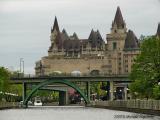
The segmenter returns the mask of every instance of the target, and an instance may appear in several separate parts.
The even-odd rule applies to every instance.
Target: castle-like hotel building
[[[75,32],[72,36],[68,35],[65,29],[64,28],[61,32],[58,25],[58,22],[56,16],[55,19],[53,27],[51,30],[50,41],[51,39],[51,44],[48,50],[48,56],[42,57],[42,59],[36,62],[36,68],[35,66],[36,75],[50,75],[58,71],[63,73],[66,74],[72,73],[74,71],[80,71],[82,75],[83,74],[101,74],[105,75],[120,74],[127,74],[131,72],[131,68],[134,62],[135,57],[140,53],[139,45],[139,41],[132,30],[127,30],[126,24],[122,16],[122,14],[120,8],[118,7],[113,21],[111,26],[111,30],[109,34],[108,33],[106,39],[107,43],[105,43],[99,31],[95,31],[92,29],[88,39],[80,39]],[[160,34],[158,31],[157,29],[157,34]],[[160,30],[160,26],[159,24],[159,28]]]

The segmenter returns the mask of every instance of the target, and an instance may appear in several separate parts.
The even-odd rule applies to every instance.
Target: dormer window
[[[117,43],[115,42],[113,42],[113,50],[117,49]]]

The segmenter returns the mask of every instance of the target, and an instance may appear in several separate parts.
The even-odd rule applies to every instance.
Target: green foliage
[[[22,96],[22,85],[20,84],[13,84],[15,85],[10,85],[10,87],[11,91],[9,92],[11,92],[18,95],[18,96]]]
[[[106,91],[105,91],[101,89],[103,83],[104,86],[104,83],[100,82],[94,82],[96,83],[92,83],[91,86],[91,93],[97,93],[97,97],[100,98],[100,96],[105,96],[106,95]]]
[[[8,93],[16,94],[20,96],[22,95],[22,85],[13,85],[9,83],[10,77],[10,76],[13,74],[9,72],[6,68],[2,67],[0,67],[0,91],[3,93],[0,95],[0,99],[1,101],[3,97],[4,98],[7,100],[9,96],[10,97],[12,98],[12,101],[16,101],[14,100],[18,98],[16,97],[10,96],[3,94],[7,92]]]
[[[153,89],[153,95],[155,99],[160,99],[160,85],[155,85],[155,87]]]
[[[51,90],[37,90],[35,94],[33,94],[32,99],[33,101],[34,99],[34,98],[38,96],[38,97],[42,98],[42,101],[45,102],[55,102],[59,100],[59,92]],[[29,94],[31,91],[32,90],[27,90],[27,94]]]
[[[157,98],[155,91],[157,91],[157,87],[156,86],[160,80],[160,38],[156,37],[149,37],[144,39],[140,49],[141,49],[141,53],[137,58],[135,61],[135,63],[132,67],[132,71],[130,75],[130,79],[134,81],[130,86],[130,89],[132,93],[138,93],[138,97],[145,98]]]
[[[0,67],[0,91],[5,92],[9,91],[10,87],[9,86],[9,82],[10,74],[7,69],[3,68],[5,67]]]

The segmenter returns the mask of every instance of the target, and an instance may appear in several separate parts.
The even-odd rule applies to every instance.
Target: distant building
[[[88,38],[86,39],[80,39],[76,33],[73,33],[73,35],[69,36],[64,28],[61,32],[58,25],[58,22],[56,16],[55,19],[53,27],[51,30],[51,37],[50,35],[51,44],[48,50],[48,56],[42,57],[42,59],[36,62],[36,66],[35,69],[36,75],[48,75],[52,74],[56,71],[60,71],[65,74],[70,73],[74,71],[79,71],[83,74],[106,74],[104,75],[111,74],[127,74],[131,71],[131,67],[134,62],[135,57],[140,53],[139,48],[139,42],[137,38],[132,30],[127,30],[126,24],[122,16],[122,14],[120,9],[118,6],[115,17],[112,23],[111,30],[111,32],[107,35],[106,39],[107,43],[105,43],[98,29],[95,31],[92,29]],[[157,34],[158,36],[160,33],[158,29]]]

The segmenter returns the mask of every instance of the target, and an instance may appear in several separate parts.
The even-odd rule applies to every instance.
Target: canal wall
[[[18,108],[18,106],[19,108],[18,103],[14,102],[0,102],[0,110],[5,109],[14,108]]]
[[[128,101],[122,100],[118,100],[114,101],[92,101],[91,104],[92,107],[104,108],[109,109],[118,110],[131,112],[140,113],[153,115],[157,115],[160,116],[160,100],[126,100]]]

